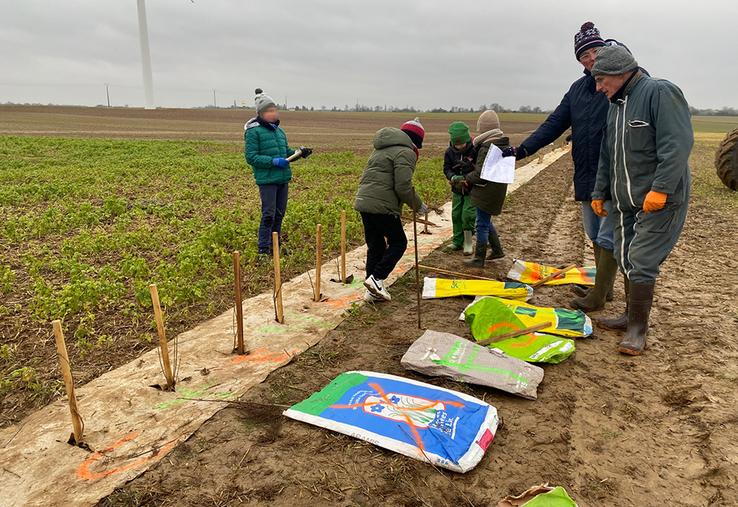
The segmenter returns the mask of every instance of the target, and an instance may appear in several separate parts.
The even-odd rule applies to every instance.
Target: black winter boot
[[[649,325],[649,317],[653,299],[655,282],[647,283],[631,283],[630,288],[628,311],[628,324],[625,336],[618,346],[618,351],[624,354],[636,356],[641,355],[646,346],[646,338]]]
[[[483,268],[485,265],[485,259],[487,248],[487,244],[478,238],[476,246],[475,253],[473,258],[469,260],[465,260],[464,263],[466,266],[478,268]]]
[[[585,297],[572,299],[570,306],[575,309],[580,309],[586,313],[600,310],[604,308],[606,301],[607,294],[611,289],[618,269],[617,264],[610,250],[599,248],[599,260],[597,264],[597,268],[595,284]]]
[[[489,234],[489,239],[490,251],[487,260],[495,260],[500,259],[506,257],[504,252],[498,235],[495,231]]]
[[[626,307],[624,313],[616,317],[599,319],[596,321],[599,326],[606,329],[620,331],[624,331],[627,329],[628,321],[629,288],[629,280],[624,276],[625,295]]]

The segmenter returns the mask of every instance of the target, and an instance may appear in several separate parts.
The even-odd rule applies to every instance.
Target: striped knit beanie
[[[272,106],[276,106],[275,101],[269,96],[265,94],[261,88],[257,88],[255,91],[256,96],[255,99],[255,108],[258,116],[259,115],[264,112],[267,108]]]
[[[605,42],[601,36],[599,30],[595,27],[593,22],[586,22],[581,27],[580,31],[575,34],[574,41],[576,59],[579,60],[582,54],[587,50],[594,47],[600,47],[605,46]]]
[[[406,122],[399,128],[408,135],[412,141],[415,146],[420,149],[422,145],[425,134],[424,128],[420,122],[419,118],[416,117],[414,120]]]

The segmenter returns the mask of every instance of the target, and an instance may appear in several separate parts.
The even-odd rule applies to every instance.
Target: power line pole
[[[109,89],[109,83],[105,83],[106,94],[107,102],[107,107],[110,108],[111,106],[110,102]]]
[[[213,90],[213,102],[214,108],[218,108],[217,107],[216,91],[214,88]]]

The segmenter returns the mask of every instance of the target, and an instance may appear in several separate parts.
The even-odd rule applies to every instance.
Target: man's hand
[[[604,200],[599,199],[591,200],[591,207],[595,214],[600,217],[606,217],[608,214],[604,207]]]
[[[424,216],[428,214],[429,212],[429,210],[425,203],[421,203],[421,205],[417,211],[416,212],[417,215],[420,216]]]
[[[519,150],[515,147],[511,146],[501,150],[502,152],[502,156],[503,158],[510,157],[516,157],[517,160],[517,150]]]
[[[643,205],[643,212],[648,213],[653,212],[661,210],[665,205],[669,194],[653,191],[649,191],[644,200]]]
[[[301,153],[301,158],[308,158],[313,152],[314,151],[310,148],[302,146],[300,146],[299,149]]]
[[[273,158],[272,161],[273,166],[281,168],[285,168],[289,167],[289,160],[288,162],[286,158],[279,157],[277,158]]]
[[[457,183],[458,183],[465,180],[465,179],[463,175],[453,175],[451,179],[452,184]]]

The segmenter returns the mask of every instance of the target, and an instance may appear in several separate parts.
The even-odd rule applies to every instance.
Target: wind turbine
[[[145,95],[145,109],[155,109],[154,103],[151,61],[148,36],[148,32],[145,3],[145,0],[137,0],[138,23],[139,29],[139,35],[142,63],[144,91]]]

